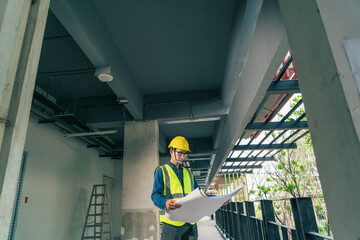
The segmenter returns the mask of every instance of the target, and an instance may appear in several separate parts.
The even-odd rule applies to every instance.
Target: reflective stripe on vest
[[[190,170],[183,167],[183,177],[184,189],[181,183],[176,174],[172,168],[167,164],[160,166],[163,173],[164,187],[163,194],[165,198],[170,199],[177,200],[189,194],[194,188],[194,178]],[[164,222],[171,225],[176,226],[181,226],[185,224],[185,222],[172,221],[165,216],[165,211],[160,209],[160,225]],[[195,224],[194,222],[190,224]]]

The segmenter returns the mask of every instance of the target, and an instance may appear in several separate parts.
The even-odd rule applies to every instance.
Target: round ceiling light
[[[105,73],[101,73],[103,74],[100,74],[97,76],[100,81],[103,82],[109,82],[113,80],[113,76],[109,74]]]

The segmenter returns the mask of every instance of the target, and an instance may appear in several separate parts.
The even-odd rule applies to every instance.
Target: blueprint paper
[[[353,74],[356,82],[359,93],[360,93],[360,39],[357,39],[353,40],[344,40],[343,43]]]
[[[186,222],[190,223],[198,221],[205,216],[209,216],[213,213],[219,208],[228,200],[240,191],[246,184],[242,183],[235,190],[229,194],[221,196],[208,197],[201,189],[196,189],[186,196],[176,201],[176,202],[182,206],[179,208],[174,210],[170,210],[166,211],[166,217],[173,221],[177,221]]]

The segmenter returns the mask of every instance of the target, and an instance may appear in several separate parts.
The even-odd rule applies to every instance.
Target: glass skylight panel
[[[237,166],[240,165],[241,162],[234,162],[233,166]]]
[[[230,166],[234,163],[231,162],[225,162],[225,166]]]
[[[241,162],[240,166],[244,166],[248,164],[250,162]]]

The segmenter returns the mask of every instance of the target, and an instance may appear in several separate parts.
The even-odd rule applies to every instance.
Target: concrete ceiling
[[[213,161],[216,154],[220,139],[224,137],[222,132],[238,83],[238,77],[246,58],[247,51],[256,23],[261,3],[250,2],[239,0],[161,1],[135,0],[58,0],[51,2],[40,61],[37,80],[37,85],[46,95],[56,99],[56,103],[71,112],[75,112],[75,117],[90,127],[103,130],[110,129],[120,129],[119,133],[109,137],[121,150],[123,142],[123,122],[130,120],[159,120],[161,134],[160,151],[165,154],[168,141],[176,135],[183,135],[188,138],[194,155],[209,154]],[[110,66],[114,80],[109,83],[102,83],[94,75],[96,68]],[[129,103],[125,105],[118,105],[117,98],[127,98]],[[206,164],[211,168],[209,160],[202,163],[202,168]]]
[[[120,0],[95,0],[94,3],[109,33],[114,41],[135,81],[142,94],[150,94],[217,89],[221,87],[233,17],[235,1],[209,0],[194,1],[188,0],[176,1]]]

